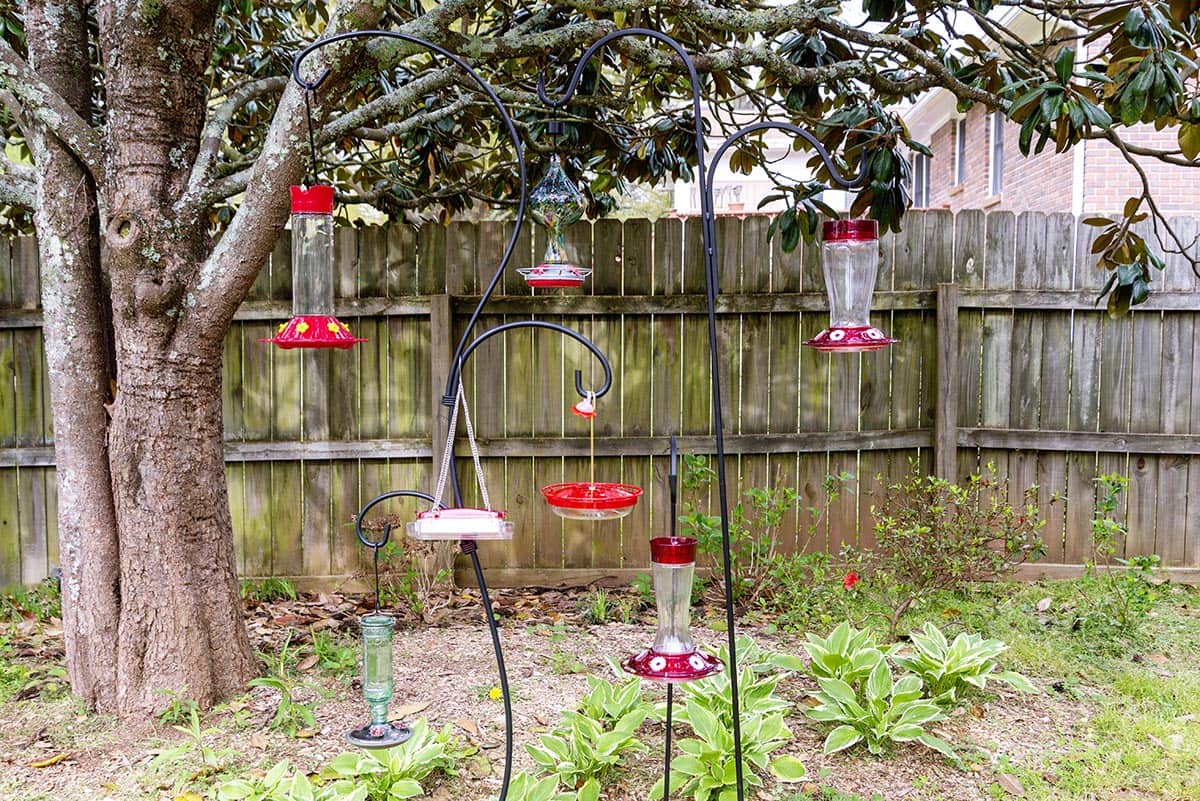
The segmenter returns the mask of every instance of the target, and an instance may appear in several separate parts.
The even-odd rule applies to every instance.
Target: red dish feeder
[[[584,268],[568,264],[558,264],[546,263],[534,268],[519,269],[518,273],[522,275],[530,287],[541,288],[568,288],[581,286],[586,278],[593,272],[590,268]]]
[[[505,519],[505,512],[486,509],[464,508],[440,508],[419,513],[416,520],[408,523],[406,529],[409,537],[418,540],[446,540],[450,541],[473,540],[507,540],[512,538],[515,530],[515,524]]]
[[[658,629],[654,643],[650,648],[625,659],[621,665],[626,672],[650,680],[678,683],[701,679],[723,670],[724,666],[720,660],[697,649],[692,641],[690,633],[690,604],[695,565],[696,539],[689,537],[661,537],[650,540],[653,580],[658,616]]]
[[[632,511],[643,491],[640,487],[618,483],[598,482],[566,482],[543,487],[541,491],[548,504],[557,515],[569,519],[592,520],[609,520],[624,517]]]
[[[879,350],[898,341],[871,325],[869,320],[870,304],[878,270],[877,223],[873,219],[827,220],[823,227],[822,264],[830,307],[830,326],[802,344],[826,353],[842,352],[847,353]]]
[[[268,339],[259,339],[260,342],[274,344],[282,349],[305,348],[322,348],[351,349],[355,344],[367,341],[352,335],[348,327],[332,315],[298,315],[280,326],[276,336]]]

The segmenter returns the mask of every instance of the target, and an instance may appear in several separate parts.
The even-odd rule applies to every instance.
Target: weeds
[[[259,603],[266,603],[284,601],[295,601],[298,597],[297,591],[291,581],[285,578],[273,577],[269,577],[257,580],[246,579],[241,582],[241,598]]]

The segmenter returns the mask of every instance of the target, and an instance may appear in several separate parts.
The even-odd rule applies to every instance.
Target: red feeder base
[[[660,653],[651,648],[629,657],[622,662],[622,667],[626,672],[644,679],[672,683],[680,683],[701,679],[724,670],[723,662],[696,649],[688,653],[672,654]]]
[[[260,342],[274,344],[282,349],[307,348],[326,348],[349,349],[358,343],[367,341],[366,339],[354,337],[347,326],[332,315],[298,315],[282,325],[275,337],[268,339],[259,339]]]
[[[544,486],[541,492],[553,511],[563,518],[589,520],[603,520],[620,518],[632,511],[643,491],[639,487],[616,483],[569,482]]]
[[[824,353],[845,353],[875,351],[896,343],[898,339],[891,338],[877,328],[870,326],[858,327],[831,327],[822,331],[812,339],[802,343]]]
[[[560,264],[544,263],[535,268],[518,270],[529,286],[537,288],[567,288],[581,286],[586,278],[591,274],[592,270],[567,264]]]

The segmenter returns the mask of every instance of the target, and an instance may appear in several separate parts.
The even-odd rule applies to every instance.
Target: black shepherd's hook
[[[372,549],[373,555],[375,599],[375,610],[378,614],[380,601],[379,560],[380,550],[387,545],[390,539],[392,527],[391,522],[385,522],[381,537],[377,540],[370,539],[364,531],[363,524],[369,511],[383,501],[399,497],[408,497],[415,498],[429,502],[435,510],[440,507],[439,502],[431,495],[422,491],[405,489],[388,491],[374,498],[361,508],[355,519],[355,530],[357,538],[362,545]]]

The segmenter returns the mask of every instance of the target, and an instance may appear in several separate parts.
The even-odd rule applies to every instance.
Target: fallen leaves
[[[64,761],[72,756],[68,753],[59,753],[50,757],[29,763],[28,766],[32,768],[46,768]]]

